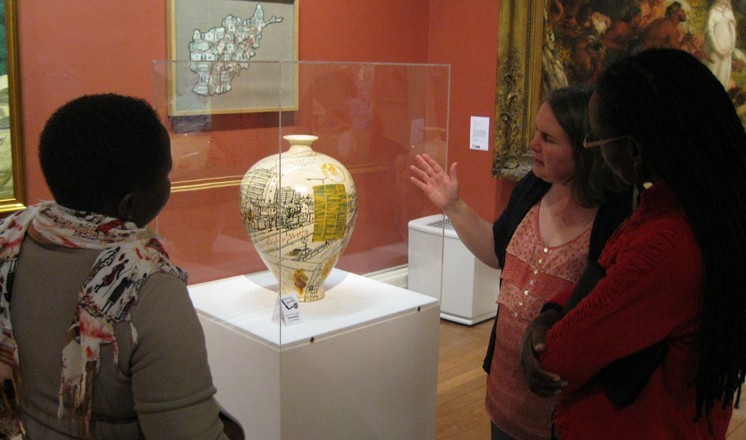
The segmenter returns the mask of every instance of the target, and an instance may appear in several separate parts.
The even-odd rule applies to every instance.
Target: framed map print
[[[180,115],[261,112],[297,109],[297,34],[298,0],[247,1],[229,0],[168,0],[169,58],[172,62],[170,78],[171,86],[170,115]]]
[[[24,208],[25,194],[23,175],[22,153],[23,149],[21,122],[17,35],[16,20],[17,0],[0,1],[0,26],[2,26],[0,44],[0,213],[12,212]]]

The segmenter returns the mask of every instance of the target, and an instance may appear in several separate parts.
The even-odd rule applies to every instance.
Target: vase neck
[[[289,153],[297,154],[308,153],[313,151],[313,150],[309,145],[305,145],[295,144],[290,146],[288,150]]]
[[[292,135],[286,135],[282,138],[287,141],[291,145],[303,145],[310,146],[314,142],[318,140],[318,137],[314,135],[298,134]]]

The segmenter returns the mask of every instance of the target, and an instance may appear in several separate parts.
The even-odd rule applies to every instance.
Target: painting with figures
[[[707,66],[727,90],[746,128],[746,0],[501,0],[498,46],[498,63],[494,126],[495,137],[492,175],[517,181],[531,169],[532,156],[528,146],[534,126],[534,117],[545,91],[565,86],[595,82],[606,68],[620,57],[648,48],[672,48],[687,51]]]
[[[542,56],[542,88],[546,89],[581,83],[593,83],[608,64],[630,52],[656,47],[674,48],[689,52],[706,64],[727,90],[743,119],[746,112],[746,55],[744,51],[746,34],[746,0],[634,0],[630,1],[608,0],[546,0]]]

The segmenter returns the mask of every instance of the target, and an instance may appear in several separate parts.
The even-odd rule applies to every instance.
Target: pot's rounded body
[[[285,152],[268,156],[258,161],[245,174],[241,184],[240,203],[241,214],[248,236],[265,264],[278,280],[283,292],[297,292],[299,301],[314,301],[324,298],[323,282],[334,267],[350,239],[357,215],[357,195],[352,176],[341,163],[327,155],[314,151],[310,145],[319,138],[309,135],[289,135],[284,137],[292,146]]]

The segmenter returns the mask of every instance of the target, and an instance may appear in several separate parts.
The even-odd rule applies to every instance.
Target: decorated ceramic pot
[[[249,238],[267,267],[277,278],[284,293],[296,292],[300,301],[315,301],[324,298],[323,282],[334,267],[350,239],[355,223],[357,212],[357,195],[352,176],[342,164],[330,156],[314,151],[311,146],[319,137],[310,135],[288,135],[283,138],[290,143],[290,149],[280,154],[274,154],[260,160],[247,171],[241,183],[240,208],[243,221]]]

